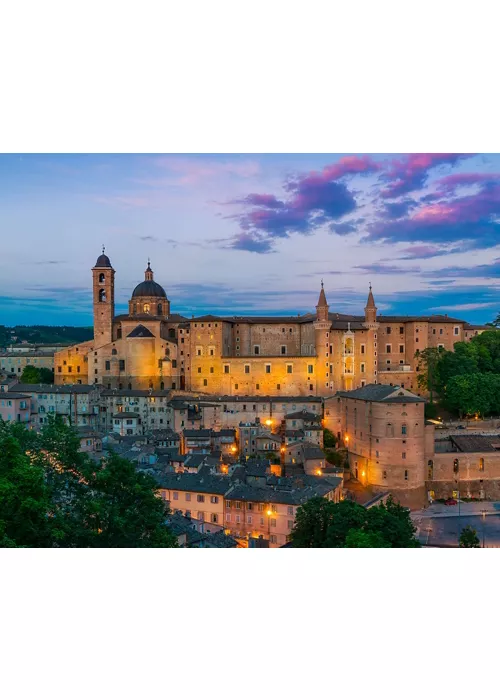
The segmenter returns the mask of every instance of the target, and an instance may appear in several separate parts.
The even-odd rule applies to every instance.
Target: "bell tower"
[[[366,307],[365,308],[365,326],[372,328],[377,326],[376,318],[377,308],[375,305],[372,289],[371,282],[369,288],[369,293]]]
[[[95,265],[92,269],[93,279],[93,305],[94,327],[94,347],[97,348],[112,342],[112,333],[114,313],[114,280],[115,272],[108,257],[105,254],[105,248],[103,245],[102,253],[98,258]]]
[[[371,283],[370,282],[368,299],[365,308],[365,320],[364,325],[367,330],[367,348],[365,366],[365,380],[369,383],[378,383],[378,361],[376,349],[377,349],[377,330],[379,325],[377,321],[377,308],[375,304]]]
[[[333,379],[332,375],[333,369],[332,357],[329,351],[332,339],[330,337],[331,322],[329,319],[329,308],[326,298],[322,281],[318,303],[316,307],[316,320],[314,323],[316,355],[317,360],[316,367],[316,394],[322,396],[327,395],[332,392],[333,384]]]

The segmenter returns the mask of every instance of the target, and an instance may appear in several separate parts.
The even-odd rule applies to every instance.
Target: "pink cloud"
[[[471,157],[472,154],[446,154],[432,153],[430,154],[410,154],[403,158],[393,160],[386,172],[385,179],[389,181],[388,187],[381,192],[382,197],[389,198],[394,198],[412,191],[422,188],[426,181],[430,170],[435,167],[442,165],[452,165],[465,158]]]

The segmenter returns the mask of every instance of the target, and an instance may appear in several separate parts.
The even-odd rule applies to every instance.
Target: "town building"
[[[17,422],[27,425],[29,425],[31,417],[31,396],[26,393],[11,392],[7,393],[3,392],[0,396],[0,419],[4,421]]]
[[[419,316],[378,316],[371,286],[363,315],[346,315],[330,310],[322,283],[315,313],[279,317],[221,316],[207,315],[189,319],[171,312],[170,302],[163,287],[156,281],[149,261],[145,273],[145,279],[133,289],[126,314],[115,315],[115,273],[110,260],[103,250],[92,270],[93,287],[94,339],[57,352],[54,363],[56,384],[78,383],[100,384],[109,389],[146,389],[183,391],[239,397],[254,396],[327,396],[338,390],[348,391],[371,383],[396,384],[417,391],[415,352],[430,347],[442,347],[451,350],[457,341],[467,340],[464,321],[445,315]]]
[[[54,368],[54,351],[33,351],[29,352],[8,350],[9,351],[0,353],[0,372],[15,375],[19,378],[26,366],[32,366],[39,369],[43,367],[53,372]]]

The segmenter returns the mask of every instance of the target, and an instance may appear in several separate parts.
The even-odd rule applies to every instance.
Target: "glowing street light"
[[[270,518],[272,514],[272,513],[273,512],[269,509],[267,512],[267,514]]]
[[[272,420],[271,419],[267,419],[265,422],[265,423],[267,426],[271,426],[272,422]]]

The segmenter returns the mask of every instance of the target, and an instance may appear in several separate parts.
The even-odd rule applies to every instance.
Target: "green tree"
[[[54,380],[54,374],[49,368],[38,368],[31,365],[26,365],[23,370],[20,379],[21,383],[34,384],[51,384]]]
[[[477,373],[469,375],[461,375],[453,377],[449,380],[446,389],[446,404],[452,410],[456,410],[459,414],[484,416],[497,412],[499,407],[500,375],[486,374]]]
[[[291,539],[295,548],[336,548],[349,546],[348,542],[372,542],[371,546],[379,546],[390,547],[418,547],[419,545],[414,536],[415,530],[409,515],[409,511],[389,498],[386,504],[367,509],[351,501],[343,501],[336,504],[320,497],[312,499],[298,508],[294,527],[291,534]],[[364,536],[353,533],[362,531]]]
[[[335,448],[337,443],[337,439],[335,436],[329,429],[325,428],[323,432],[324,447],[327,449],[331,448]]]
[[[459,540],[459,548],[480,548],[479,538],[477,536],[477,531],[470,526],[466,526],[466,527],[462,529]]]
[[[43,470],[32,463],[21,447],[18,440],[12,435],[7,424],[0,422],[0,543],[2,547],[28,546],[33,547],[46,547],[51,545],[51,526],[49,517],[50,503]]]
[[[391,545],[379,534],[362,530],[351,529],[347,534],[344,547],[349,548],[390,548]]]
[[[432,402],[434,392],[437,392],[439,387],[439,362],[441,351],[437,348],[427,348],[422,351],[417,350],[415,354],[415,359],[418,367],[417,382],[419,388],[430,392],[430,401]]]
[[[132,463],[113,454],[97,463],[79,449],[79,438],[72,428],[63,424],[60,418],[50,418],[46,427],[38,434],[18,424],[4,424],[4,435],[10,450],[0,448],[0,458],[11,481],[17,473],[14,468],[19,460],[27,473],[37,474],[43,487],[41,496],[46,530],[36,523],[40,534],[37,540],[25,533],[28,526],[13,520],[15,510],[23,513],[13,495],[7,502],[16,504],[9,509],[10,519],[4,516],[4,504],[0,494],[0,541],[4,540],[4,546],[18,546],[101,547],[175,547],[178,543],[165,522],[169,512],[167,505],[158,497],[157,485],[153,478],[136,470]],[[10,529],[2,526],[2,521],[13,523]],[[29,493],[26,487],[21,493]],[[11,453],[15,456],[6,461]]]

